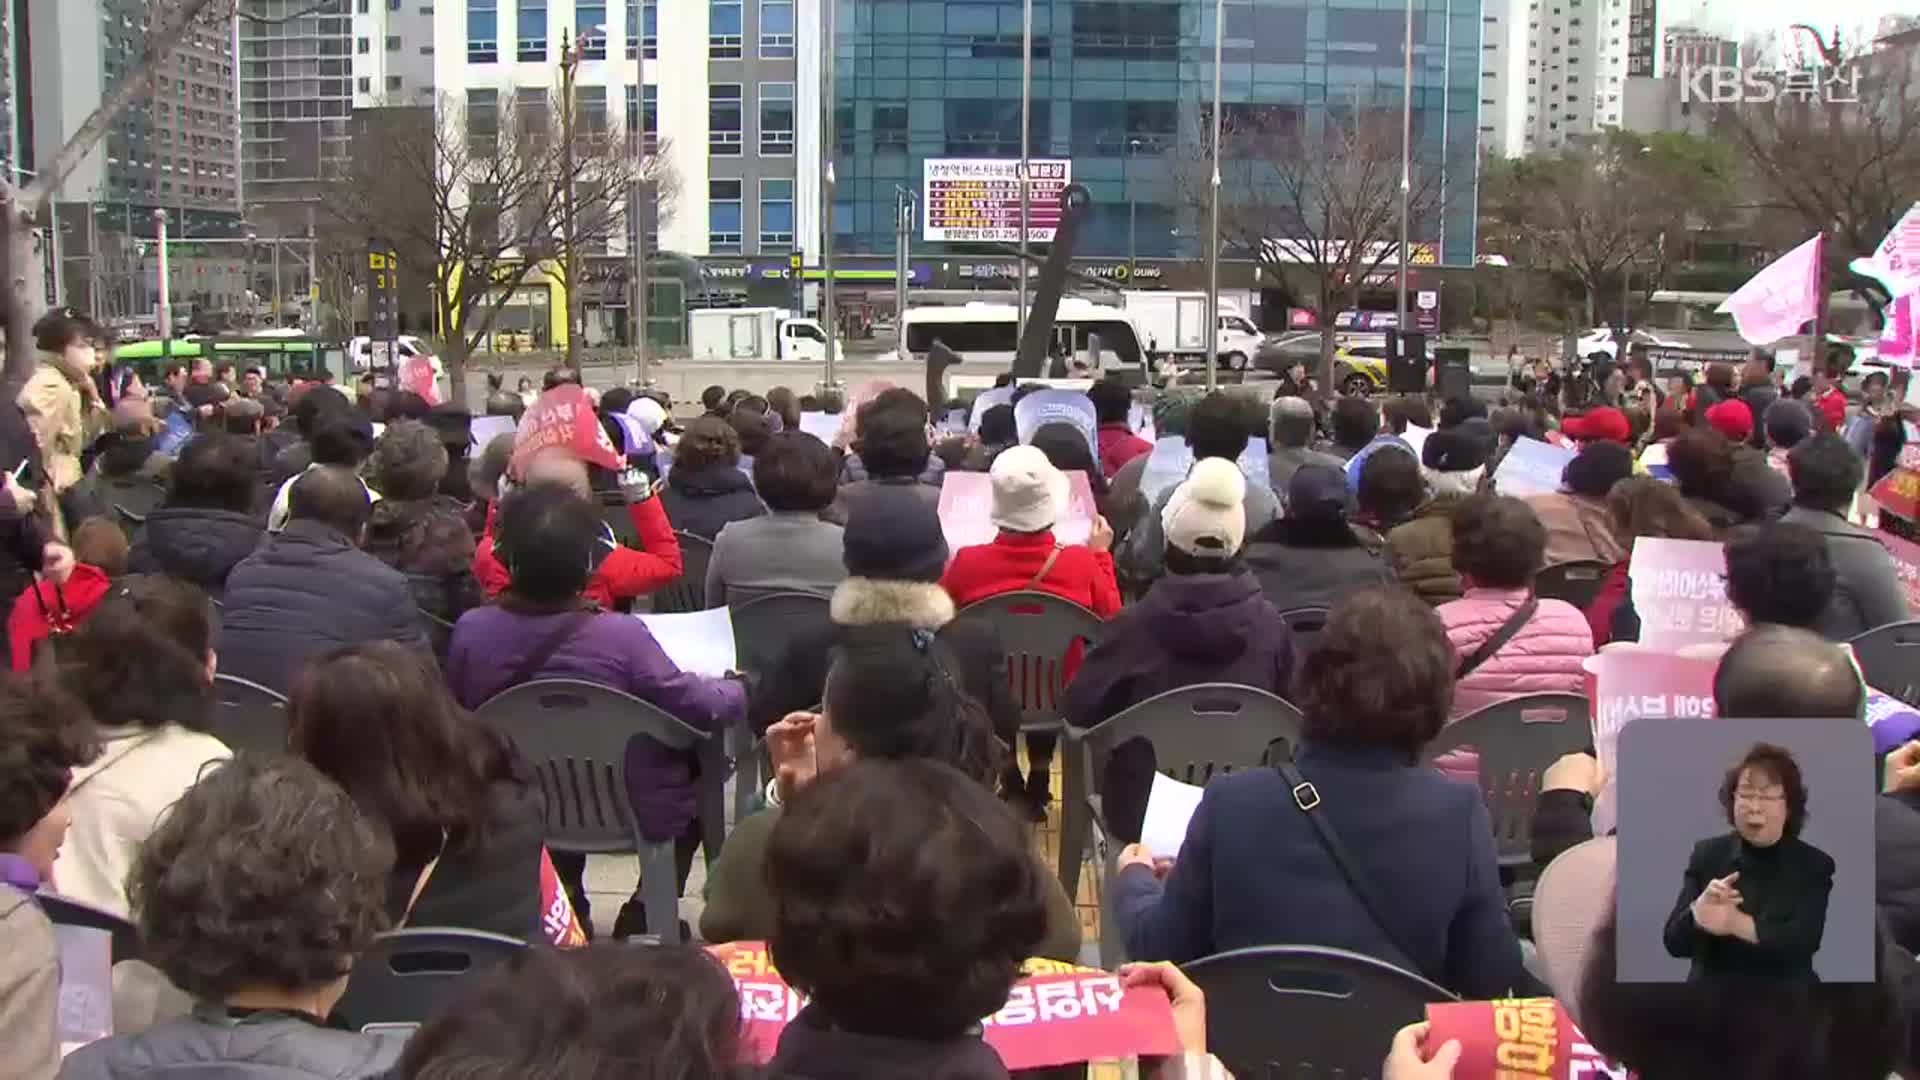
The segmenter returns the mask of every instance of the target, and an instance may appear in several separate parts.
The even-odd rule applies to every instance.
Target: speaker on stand
[[[1389,328],[1386,332],[1386,352],[1389,391],[1398,394],[1421,394],[1427,392],[1428,380],[1425,335],[1420,332],[1402,332]]]

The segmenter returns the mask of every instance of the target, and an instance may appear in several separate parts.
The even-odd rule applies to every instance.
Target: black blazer
[[[1768,849],[1750,846],[1735,833],[1731,832],[1697,842],[1690,857],[1681,891],[1665,927],[1664,941],[1670,956],[1692,958],[1690,981],[1723,974],[1814,977],[1812,963],[1822,938],[1835,864],[1830,855],[1797,838],[1785,838]],[[1689,907],[1711,881],[1737,871],[1741,874],[1734,887],[1742,894],[1741,910],[1754,918],[1758,944],[1706,933],[1696,926]]]

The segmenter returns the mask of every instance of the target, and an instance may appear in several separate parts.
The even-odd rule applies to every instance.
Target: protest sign
[[[543,845],[540,863],[541,927],[547,943],[557,948],[571,948],[584,947],[588,940],[554,867],[547,849]]]
[[[984,1038],[1011,1072],[1090,1061],[1175,1054],[1180,1050],[1167,994],[1157,986],[1124,988],[1113,972],[1030,958],[1000,1011],[982,1020]],[[764,942],[738,942],[708,947],[732,976],[740,1002],[746,1058],[755,1065],[771,1062],[783,1028],[798,1015],[806,1000],[775,971]]]
[[[506,434],[514,434],[517,429],[517,422],[514,417],[506,416],[485,415],[472,417],[469,424],[470,436],[474,445],[482,449],[498,436]]]
[[[1897,575],[1902,585],[1910,609],[1920,612],[1920,546],[1903,538],[1882,532],[1874,535],[1889,552]]]
[[[800,414],[800,430],[831,446],[840,431],[843,418],[842,414],[811,411]]]
[[[1576,455],[1571,447],[1553,445],[1528,437],[1517,438],[1496,470],[1493,479],[1494,488],[1500,495],[1520,497],[1556,492],[1560,490],[1565,467]]]
[[[1885,512],[1909,519],[1920,517],[1920,471],[1903,465],[1889,472],[1873,485],[1868,496]]]
[[[82,1046],[113,1035],[112,952],[111,934],[102,928],[56,924],[53,928],[59,960],[59,979],[55,1025],[63,1057]]]
[[[522,475],[527,464],[538,452],[555,447],[569,449],[583,461],[617,471],[624,466],[624,461],[606,433],[582,387],[576,384],[563,384],[545,392],[520,420],[509,469],[516,476]]]
[[[416,352],[413,356],[404,361],[401,372],[401,382],[405,389],[420,396],[431,406],[442,404],[431,356]]]
[[[1425,1009],[1429,1027],[1424,1048],[1430,1056],[1448,1041],[1458,1041],[1462,1052],[1452,1072],[1453,1080],[1520,1080],[1527,1077],[1548,1080],[1628,1080],[1628,1069],[1610,1064],[1585,1038],[1561,1004],[1552,998],[1432,1003]]]
[[[1634,607],[1642,622],[1640,643],[1652,649],[1671,652],[1690,646],[1730,641],[1744,629],[1744,620],[1725,595],[1725,551],[1719,542],[1640,537],[1634,543],[1629,565],[1630,590]]]
[[[1701,719],[1715,716],[1713,680],[1718,664],[1717,657],[1695,657],[1655,651],[1644,646],[1624,644],[1607,648],[1583,661],[1596,753],[1606,777],[1606,787],[1596,799],[1593,819],[1596,836],[1603,833],[1614,824],[1618,742],[1621,731],[1631,722],[1643,719]]]
[[[962,547],[991,543],[999,530],[992,522],[992,491],[990,474],[951,471],[951,470],[944,474],[938,510],[950,557]],[[1091,534],[1092,522],[1097,513],[1088,475],[1077,470],[1065,474],[1068,487],[1067,503],[1052,529],[1056,541],[1063,544],[1084,544]]]
[[[1193,453],[1182,436],[1165,436],[1156,441],[1141,475],[1140,492],[1150,505],[1154,504],[1162,493],[1183,481],[1193,465]],[[1270,486],[1267,440],[1254,437],[1237,461],[1250,486]]]
[[[662,614],[644,613],[636,615],[647,627],[660,647],[681,671],[718,678],[738,669],[737,649],[730,610],[722,606],[695,612]]]
[[[978,432],[982,418],[986,411],[995,406],[1011,403],[1015,390],[1012,386],[992,388],[980,391],[972,402],[969,419],[969,429],[974,432]]]
[[[1065,423],[1079,431],[1086,440],[1094,459],[1098,460],[1097,414],[1091,401],[1085,394],[1065,390],[1048,389],[1030,392],[1015,405],[1016,432],[1020,443],[1029,444],[1040,427],[1052,423]]]

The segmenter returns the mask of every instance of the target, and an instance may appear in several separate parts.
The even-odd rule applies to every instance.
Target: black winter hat
[[[1428,468],[1443,472],[1465,472],[1484,466],[1490,457],[1489,448],[1483,440],[1459,428],[1435,430],[1427,436],[1422,451],[1422,463]]]
[[[948,548],[937,512],[910,485],[873,484],[853,498],[844,532],[844,565],[851,576],[883,580],[938,582],[947,564]]]

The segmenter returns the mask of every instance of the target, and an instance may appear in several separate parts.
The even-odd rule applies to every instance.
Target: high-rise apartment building
[[[329,168],[347,157],[353,99],[353,17],[346,1],[317,12],[311,0],[248,0],[261,20],[239,20],[242,156],[248,217],[263,233],[302,235],[325,188]]]
[[[1636,18],[1642,26],[1656,17],[1651,0],[1499,0],[1500,10],[1489,2],[1486,16],[1498,16],[1497,31],[1482,48],[1483,107],[1491,99],[1494,118],[1482,117],[1480,133],[1482,150],[1510,157],[1561,148],[1571,139],[1621,125],[1624,114],[1624,85],[1631,57],[1642,55],[1632,36]]]
[[[1656,77],[1662,74],[1659,64],[1662,52],[1661,13],[1660,0],[1630,0],[1628,20],[1628,42],[1627,73],[1629,77]]]
[[[1662,61],[1660,72],[1661,76],[1684,79],[1686,69],[1710,67],[1734,67],[1739,65],[1740,51],[1738,43],[1716,34],[1684,24],[1677,24],[1667,28],[1662,36]]]
[[[355,8],[351,28],[354,41],[352,69],[354,107],[431,105],[434,95],[434,3],[430,0],[351,0]]]

